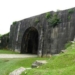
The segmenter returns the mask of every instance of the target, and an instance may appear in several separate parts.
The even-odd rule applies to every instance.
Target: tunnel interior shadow
[[[25,54],[23,53],[32,54],[37,54],[38,48],[38,32],[36,28],[32,27],[31,27],[27,29],[24,34],[22,39],[21,48],[21,53],[22,53]]]

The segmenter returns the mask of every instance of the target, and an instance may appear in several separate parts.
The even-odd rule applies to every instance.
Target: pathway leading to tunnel
[[[0,58],[26,58],[33,57],[37,57],[37,55],[27,54],[0,54]]]

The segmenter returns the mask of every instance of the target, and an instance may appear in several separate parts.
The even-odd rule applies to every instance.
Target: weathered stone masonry
[[[32,51],[28,51],[29,53],[33,53],[33,54],[37,53],[38,54],[41,50],[42,54],[43,55],[47,55],[45,54],[49,53],[53,54],[58,53],[63,49],[65,44],[69,41],[72,41],[74,39],[75,35],[75,8],[71,8],[73,9],[70,9],[62,11],[53,12],[53,11],[46,13],[36,16],[32,17],[19,21],[14,25],[11,25],[10,32],[10,46],[9,44],[10,49],[15,50],[13,51],[17,51],[21,53],[27,53],[27,50],[29,50],[28,46],[29,47],[30,47]],[[56,23],[56,25],[57,26],[53,27],[51,22],[48,21],[50,20],[46,18],[49,17],[45,15],[50,14],[49,16],[52,15],[52,18],[55,13],[58,17],[60,21],[59,23]],[[32,44],[29,44],[29,40],[30,40]],[[38,44],[37,42],[36,40],[38,40]],[[35,50],[36,48],[37,50],[37,51]],[[27,39],[28,41],[25,40]],[[37,48],[36,46],[37,44]],[[34,47],[31,47],[32,46]]]

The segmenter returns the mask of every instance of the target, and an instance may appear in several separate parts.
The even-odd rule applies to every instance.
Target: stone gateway
[[[19,21],[13,23],[10,28],[10,33],[9,48],[13,50],[24,54],[24,53],[27,54],[25,53],[32,54],[39,54],[40,52],[41,56],[43,56],[49,54],[54,54],[58,53],[63,49],[64,49],[65,44],[70,41],[74,40],[75,34],[75,8],[70,8],[72,9],[69,9],[61,11],[53,12],[53,11],[42,14],[35,16]]]

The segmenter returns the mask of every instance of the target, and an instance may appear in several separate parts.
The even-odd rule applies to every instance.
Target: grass
[[[30,67],[31,67],[31,64],[36,60],[46,60],[48,63],[44,65],[39,67],[40,68],[36,68],[29,70],[27,70],[20,75],[74,75],[75,75],[75,43],[72,44],[66,48],[66,52],[65,53],[61,53],[57,56],[53,56],[50,58],[39,58],[37,57],[33,58],[29,58],[15,59],[0,59],[0,75],[9,75],[9,73],[13,71],[13,70],[18,68],[21,67],[27,67],[25,68]],[[26,74],[25,73],[26,71]]]
[[[11,72],[15,69],[22,67],[27,67],[25,68],[30,67],[31,67],[31,64],[36,60],[47,59],[45,58],[39,58],[35,57],[37,58],[28,58],[14,59],[0,59],[0,75],[9,75],[10,71]]]
[[[66,45],[65,43],[65,49],[69,47],[71,44],[72,46],[72,42],[69,41]]]
[[[18,54],[18,52],[11,51],[11,50],[0,49],[0,54]]]
[[[37,68],[25,71],[28,73],[26,75],[36,75],[34,74],[39,75],[75,75],[75,43],[66,48],[66,52],[64,53],[60,53],[59,56],[53,56],[49,59],[47,61],[48,63],[47,64],[42,66],[39,68]],[[21,75],[25,75],[25,73],[24,71]]]

